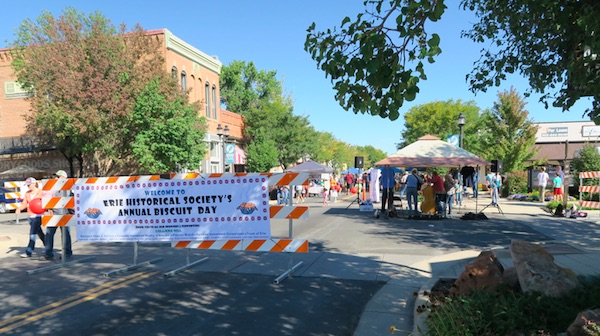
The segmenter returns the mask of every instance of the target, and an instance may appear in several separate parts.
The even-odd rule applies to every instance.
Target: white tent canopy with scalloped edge
[[[429,135],[425,135],[413,143],[406,146],[390,156],[375,163],[375,166],[410,167],[451,167],[474,166],[485,166],[491,163],[463,149],[441,140],[437,137]]]

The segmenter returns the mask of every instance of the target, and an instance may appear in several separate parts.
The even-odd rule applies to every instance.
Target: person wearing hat
[[[31,258],[35,248],[36,236],[37,234],[45,246],[45,236],[41,226],[42,223],[41,218],[42,215],[34,212],[31,207],[30,204],[34,199],[42,197],[42,190],[38,187],[36,178],[30,177],[25,180],[25,184],[28,188],[28,190],[25,194],[22,201],[19,205],[15,212],[18,216],[21,212],[21,211],[27,209],[28,219],[30,226],[30,232],[29,230],[30,238],[25,253],[20,256],[24,258]]]
[[[54,255],[53,247],[54,245],[54,236],[57,230],[57,227],[47,227],[46,234],[45,255],[40,259],[47,260],[54,260]],[[68,259],[72,257],[72,246],[70,233],[68,227],[61,227],[62,240],[63,244],[62,249],[64,257]],[[55,179],[64,180],[68,177],[67,173],[63,170],[59,170],[53,174]],[[66,197],[70,196],[70,191],[64,190],[54,191],[53,197]],[[52,214],[59,215],[67,214],[67,210],[63,208],[55,208],[51,210]]]

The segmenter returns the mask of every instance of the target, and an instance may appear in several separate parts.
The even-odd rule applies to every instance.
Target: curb
[[[414,316],[413,329],[412,336],[423,336],[427,334],[427,329],[425,323],[429,315],[430,311],[430,306],[431,302],[429,298],[429,293],[438,281],[443,280],[454,280],[455,277],[440,276],[438,277],[430,278],[419,290],[415,301],[414,310]]]
[[[411,335],[418,336],[424,335],[428,332],[425,323],[428,317],[430,304],[429,294],[428,294],[439,280],[452,279],[456,279],[469,262],[470,262],[481,253],[481,251],[473,250],[465,250],[429,259],[418,264],[426,263],[430,264],[437,261],[447,261],[451,263],[437,276],[433,276],[426,281],[421,287],[417,293],[413,309],[413,330]]]

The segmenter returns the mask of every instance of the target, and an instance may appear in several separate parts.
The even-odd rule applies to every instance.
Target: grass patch
[[[482,291],[475,291],[468,296],[451,298],[447,295],[442,297],[432,298],[431,310],[426,323],[428,336],[445,336],[449,335],[464,336],[491,336],[510,335],[519,336],[542,335],[555,335],[566,331],[579,312],[590,309],[600,308],[600,277],[581,278],[581,286],[559,298],[546,297],[539,294],[528,294],[506,288],[502,288],[494,293]],[[592,325],[590,330],[599,330],[597,325]],[[600,335],[600,333],[593,333],[589,335]]]

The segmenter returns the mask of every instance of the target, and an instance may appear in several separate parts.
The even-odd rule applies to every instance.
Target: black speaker
[[[491,172],[502,172],[502,160],[492,160],[491,163]]]
[[[355,165],[354,163],[355,168],[363,168],[364,166],[364,158],[361,156],[355,156]]]

